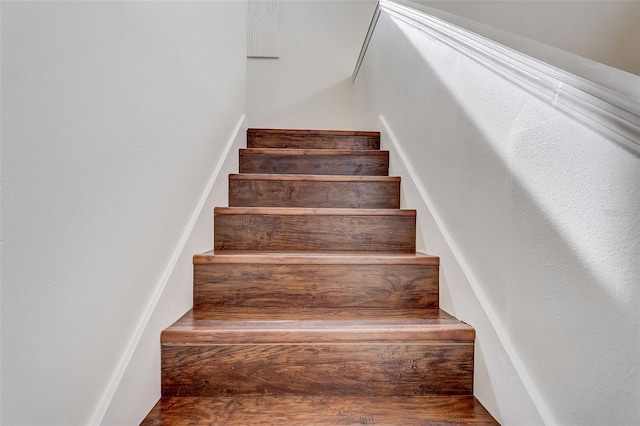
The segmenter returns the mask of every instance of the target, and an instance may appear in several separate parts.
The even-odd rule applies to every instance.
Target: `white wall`
[[[501,29],[628,72],[640,75],[640,1],[597,0],[581,1],[569,0],[539,1],[525,0],[521,1],[469,0],[463,1],[417,0],[422,4]]]
[[[149,324],[156,332],[191,306],[191,280],[173,286],[176,274],[189,275],[190,257],[181,254],[181,243],[190,250],[192,240],[185,240],[208,182],[246,109],[246,2],[2,2],[2,425],[81,425],[99,421],[111,401],[111,395],[120,383],[112,406],[128,412],[118,415],[108,411],[107,421],[139,418],[159,395],[159,336],[142,333],[154,307],[149,305],[159,295],[170,274],[173,260],[181,260]],[[134,392],[128,381],[131,372],[124,370],[133,355],[134,365],[148,370],[139,372],[141,386],[128,404],[120,392]],[[154,359],[134,363],[142,352]],[[148,386],[154,376],[157,386]]]
[[[281,2],[281,47],[279,59],[264,59],[250,58],[248,64],[248,110],[249,127],[321,129],[364,129],[364,114],[354,95],[351,76],[376,4],[375,0],[314,0],[297,1],[285,0]]]
[[[243,116],[220,154],[216,165],[212,168],[209,182],[201,195],[200,201],[195,208],[165,273],[170,275],[164,277],[146,306],[144,314],[145,323],[140,324],[138,332],[129,343],[136,345],[129,348],[112,377],[112,382],[102,398],[103,406],[94,414],[95,424],[116,425],[139,424],[160,397],[161,375],[161,349],[159,338],[161,331],[170,325],[187,310],[192,307],[193,285],[193,270],[192,263],[193,255],[211,250],[213,234],[213,211],[216,206],[224,206],[228,204],[228,174],[238,173],[239,149],[246,146],[246,118]]]
[[[640,423],[640,209],[640,157],[591,131],[457,51],[383,14],[377,27],[355,86],[368,97],[370,125],[382,118],[385,145],[392,150],[393,172],[402,174],[405,206],[418,208],[420,248],[442,257],[441,302],[444,308],[477,328],[475,393],[502,424],[605,424],[628,425]]]

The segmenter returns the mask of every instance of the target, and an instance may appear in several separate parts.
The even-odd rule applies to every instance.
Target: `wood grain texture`
[[[394,425],[413,426],[436,425],[498,425],[496,421],[473,396],[360,397],[348,396],[333,397],[327,396],[261,396],[220,397],[214,398],[201,397],[161,398],[150,413],[141,424],[145,426],[199,426],[215,424],[235,425],[284,425],[297,426],[320,425],[326,426],[345,425]]]
[[[438,308],[439,257],[415,253],[416,211],[400,209],[399,177],[388,177],[389,152],[380,150],[379,132],[248,129],[248,149],[240,149],[240,174],[229,175],[229,207],[217,207],[214,212],[214,250],[194,257],[194,308],[161,334],[162,398],[142,423],[146,425],[251,424],[386,424],[390,425],[435,424],[498,424],[473,396],[474,329]]]
[[[420,343],[455,342],[473,343],[475,332],[473,328],[437,309],[423,310],[422,316],[417,315],[418,310],[406,311],[411,314],[406,314],[402,311],[366,309],[332,310],[303,309],[297,307],[288,309],[260,308],[191,311],[170,327],[162,332],[162,344],[239,344],[248,343],[257,344],[290,343],[294,344],[305,343],[403,342]],[[331,315],[332,311],[339,313],[335,317]]]
[[[301,307],[357,307],[401,309],[434,308],[438,306],[438,266],[434,265],[340,264],[291,264],[217,263],[217,264],[194,264],[194,309],[226,307],[287,307],[293,305]]]
[[[214,308],[202,310],[191,310],[170,327],[188,325],[193,321],[201,322],[214,321],[294,321],[311,321],[324,320],[347,321],[373,321],[377,320],[384,321],[418,321],[429,320],[435,323],[448,323],[465,324],[440,309],[380,309],[358,308],[326,308],[316,307],[312,308],[295,306],[293,305],[285,309],[280,307],[227,307],[223,309]]]
[[[400,178],[384,176],[377,177],[363,176],[273,175],[253,174],[229,175],[229,206],[235,207],[242,206],[308,207],[325,208],[383,208],[396,209],[400,208]]]
[[[214,214],[237,215],[253,215],[251,214],[274,215],[307,216],[393,216],[398,217],[402,216],[415,218],[416,214],[416,210],[406,209],[363,209],[341,208],[291,208],[269,207],[214,207]]]
[[[162,396],[209,396],[267,394],[329,395],[340,396],[366,395],[370,396],[447,394],[452,395],[471,395],[473,391],[473,343],[432,343],[354,343],[332,344],[314,343],[304,344],[162,344]]]
[[[214,214],[214,250],[256,250],[275,251],[280,250],[321,251],[346,250],[415,252],[415,211],[352,209],[330,209],[216,208]]]
[[[308,130],[251,129],[247,130],[247,148],[271,148],[336,149],[365,150],[374,150],[380,148],[380,132],[352,131]]]
[[[424,265],[437,266],[441,263],[439,257],[418,252],[407,253],[387,252],[346,251],[318,252],[280,252],[276,253],[257,251],[234,251],[230,250],[218,252],[211,250],[193,257],[193,265],[208,264],[221,264],[232,263],[241,264],[245,263],[258,264],[309,264],[320,265],[324,264],[339,265]]]
[[[388,151],[364,150],[342,150],[266,149],[241,149],[239,159],[239,173],[275,174],[301,174],[324,175],[354,175],[387,176],[389,164]]]

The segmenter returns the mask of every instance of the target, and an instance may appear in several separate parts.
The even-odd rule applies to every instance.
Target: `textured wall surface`
[[[640,417],[640,157],[593,132],[451,48],[429,38],[405,24],[382,15],[355,86],[368,96],[372,124],[381,114],[405,160],[393,170],[413,170],[404,176],[410,184],[403,194],[408,200],[420,194],[413,207],[419,207],[421,244],[428,252],[443,256],[441,305],[478,328],[476,394],[498,419],[506,424],[639,424]]]
[[[246,87],[246,2],[2,2],[2,67],[2,319],[2,425],[83,425],[98,420],[110,399],[104,396],[118,383],[127,354],[156,293],[222,151],[245,109]],[[119,424],[130,424],[159,397],[158,334],[138,377],[137,387],[129,387],[130,405],[120,404]],[[169,289],[170,298],[154,324],[170,321],[188,309],[191,303],[190,281],[183,281],[180,290]],[[155,377],[157,388],[148,387],[148,377]],[[183,270],[189,272],[190,258]]]
[[[543,1],[532,0],[510,1],[480,0],[445,1],[420,0],[416,2],[504,30],[625,71],[640,76],[640,1],[593,0],[565,0]]]

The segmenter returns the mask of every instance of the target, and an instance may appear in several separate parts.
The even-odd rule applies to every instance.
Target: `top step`
[[[380,149],[380,133],[371,131],[347,131],[325,130],[305,130],[271,129],[247,129],[247,148],[278,148],[301,149],[330,149],[353,150],[373,150]]]

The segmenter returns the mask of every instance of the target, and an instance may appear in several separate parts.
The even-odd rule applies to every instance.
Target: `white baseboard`
[[[90,420],[90,425],[98,425],[102,423],[131,360],[153,315],[179,261],[184,255],[184,251],[197,223],[198,219],[203,213],[203,209],[210,197],[216,181],[220,178],[220,174],[228,160],[233,147],[241,136],[241,131],[246,128],[246,116],[242,115],[239,119],[222,152],[198,201],[165,268],[148,301],[142,312],[141,316],[115,369]],[[194,254],[189,252],[187,258]]]

